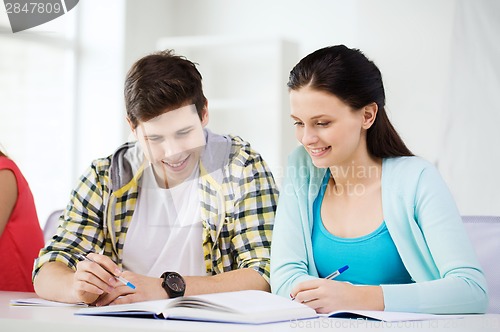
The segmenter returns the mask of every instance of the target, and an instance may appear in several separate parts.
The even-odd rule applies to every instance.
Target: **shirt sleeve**
[[[70,201],[59,221],[59,225],[54,236],[39,253],[39,257],[35,260],[33,274],[33,280],[42,266],[48,262],[60,262],[75,270],[78,259],[71,253],[78,253],[99,252],[102,250],[104,241],[103,230],[103,185],[100,180],[104,171],[98,171],[103,168],[101,163],[108,164],[106,160],[94,162],[80,178],[76,188],[72,191]]]
[[[270,250],[274,218],[277,205],[278,194],[278,190],[272,174],[267,165],[260,155],[250,150],[251,152],[242,165],[241,174],[235,184],[236,190],[233,214],[234,222],[234,235],[230,242],[236,253],[236,259],[238,268],[250,268],[254,269],[258,272],[269,282],[270,269]]]

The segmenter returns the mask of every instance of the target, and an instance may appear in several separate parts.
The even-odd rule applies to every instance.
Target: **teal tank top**
[[[321,206],[330,175],[330,171],[327,171],[319,193],[313,204],[313,221],[312,242],[314,259],[319,276],[323,278],[345,265],[350,266],[347,270],[335,278],[335,280],[349,282],[353,284],[366,285],[399,284],[404,284],[413,282],[402,261],[384,222],[372,233],[357,238],[341,238],[330,233],[324,226],[321,217]]]

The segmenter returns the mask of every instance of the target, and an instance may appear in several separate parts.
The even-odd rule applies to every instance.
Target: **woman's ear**
[[[363,113],[363,123],[362,128],[366,130],[368,130],[373,124],[376,118],[378,110],[378,108],[377,104],[373,102],[373,103],[369,104],[364,107],[362,111]]]

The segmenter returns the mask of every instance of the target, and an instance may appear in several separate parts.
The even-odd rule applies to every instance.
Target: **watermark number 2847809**
[[[36,26],[43,24],[63,15],[75,7],[80,0],[4,0],[5,9],[9,19],[11,27],[13,33],[29,29]]]

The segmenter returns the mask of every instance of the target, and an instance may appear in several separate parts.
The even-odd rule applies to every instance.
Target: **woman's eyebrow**
[[[329,117],[328,116],[327,114],[321,114],[314,116],[309,119],[310,120],[315,120],[319,118],[325,117]],[[300,120],[299,118],[293,115],[289,115],[292,116],[290,117],[296,120]]]

